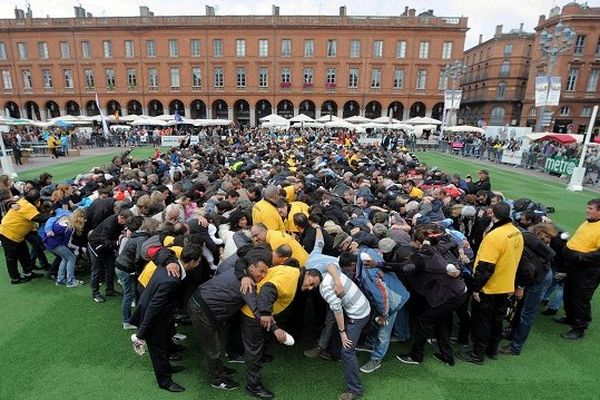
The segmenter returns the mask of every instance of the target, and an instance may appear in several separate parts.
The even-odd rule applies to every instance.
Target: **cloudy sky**
[[[158,0],[134,1],[107,0],[0,0],[0,18],[14,18],[14,6],[25,9],[28,2],[31,6],[35,17],[70,17],[74,15],[73,6],[79,4],[95,16],[120,16],[139,15],[139,5],[147,5],[157,15],[180,15],[184,14],[201,15],[205,13],[205,4],[215,6],[217,15],[271,15],[271,4],[279,5],[281,15],[304,14],[315,14],[336,15],[343,4],[347,6],[349,15],[400,15],[406,6],[416,9],[418,13],[432,8],[436,16],[467,16],[469,20],[468,24],[470,29],[467,34],[466,47],[471,47],[477,43],[479,34],[483,34],[486,41],[493,35],[496,25],[502,24],[505,31],[518,28],[520,23],[524,23],[524,30],[532,31],[538,20],[540,14],[548,14],[551,8],[556,5],[562,6],[569,1],[541,0],[516,0],[494,1],[468,0],[407,0],[403,1],[361,0],[301,0],[287,1],[217,0],[200,1],[196,0],[178,0],[174,2]],[[588,0],[588,5],[596,7],[600,6],[600,0]]]

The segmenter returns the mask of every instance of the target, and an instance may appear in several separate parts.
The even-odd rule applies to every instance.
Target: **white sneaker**
[[[178,341],[182,341],[187,339],[187,336],[185,334],[177,333],[172,338],[173,340]]]
[[[138,328],[136,326],[126,322],[124,322],[123,325],[123,329],[126,330],[134,330]]]
[[[85,282],[81,280],[75,280],[70,284],[66,284],[67,288],[70,288],[77,287],[81,286],[85,284]]]

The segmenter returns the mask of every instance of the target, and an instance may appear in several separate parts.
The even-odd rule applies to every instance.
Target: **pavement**
[[[86,158],[117,153],[123,151],[123,147],[104,147],[100,148],[96,148],[80,149],[80,156],[62,157],[55,159],[50,156],[40,156],[30,157],[27,163],[23,165],[17,165],[13,163],[14,168],[17,173],[28,171],[34,169],[47,167],[50,168],[59,165],[63,165]]]

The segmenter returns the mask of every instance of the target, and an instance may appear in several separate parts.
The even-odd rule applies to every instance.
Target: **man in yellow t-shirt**
[[[510,206],[505,202],[499,202],[492,207],[492,216],[493,226],[484,237],[476,256],[471,287],[473,293],[472,310],[472,332],[473,350],[458,353],[457,357],[465,361],[480,364],[484,362],[486,356],[495,360],[502,335],[502,322],[506,314],[509,295],[514,291],[515,277],[524,246],[523,234],[512,224],[510,217]]]
[[[262,224],[254,224],[251,229],[252,240],[258,243],[268,243],[274,250],[284,244],[289,246],[292,250],[292,257],[298,260],[300,267],[304,266],[309,256],[305,249],[290,235],[284,232],[268,229]]]
[[[600,283],[600,198],[590,200],[587,204],[586,215],[586,221],[581,224],[573,236],[567,243],[564,255],[564,265],[568,268],[564,291],[564,307],[567,317],[557,319],[558,322],[563,322],[571,325],[572,330],[561,335],[564,339],[575,340],[583,338],[592,319],[591,300],[596,289]]]
[[[265,225],[269,229],[285,232],[285,226],[282,218],[277,209],[277,205],[281,197],[280,194],[280,189],[276,186],[270,185],[265,188],[264,198],[256,203],[253,207],[252,212],[252,217],[253,223],[260,223]]]
[[[408,195],[411,200],[421,200],[424,196],[424,192],[416,186],[415,182],[412,180],[407,180],[403,185],[403,189],[406,194]]]
[[[40,195],[38,189],[32,189],[11,208],[2,219],[0,226],[0,239],[4,251],[8,273],[11,280],[11,284],[17,284],[29,281],[34,278],[43,276],[33,272],[33,264],[30,258],[30,254],[29,249],[25,240],[25,236],[35,228],[35,223],[41,223],[47,220],[49,216],[42,215],[37,208],[40,203]],[[20,274],[18,268],[19,262],[23,271],[23,275]]]
[[[246,304],[242,309],[242,324],[241,329],[244,348],[244,353],[246,372],[246,391],[253,396],[261,398],[272,398],[274,394],[263,386],[261,372],[262,365],[261,360],[264,348],[264,339],[263,328],[276,334],[278,341],[284,342],[288,334],[278,328],[273,317],[286,309],[291,303],[296,293],[299,283],[303,281],[304,273],[300,269],[287,266],[276,266],[269,269],[264,279],[256,284],[257,298],[257,311],[260,315],[255,315]]]

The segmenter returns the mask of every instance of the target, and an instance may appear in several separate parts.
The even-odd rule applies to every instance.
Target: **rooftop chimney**
[[[503,25],[497,25],[496,28],[495,32],[495,36],[499,36],[502,35]]]
[[[15,15],[16,20],[25,19],[25,15],[24,11],[15,7],[14,11]]]
[[[403,12],[402,16],[408,16],[409,14],[409,7],[407,6],[405,6],[404,13]]]
[[[409,9],[409,16],[414,17],[416,14],[416,10],[414,9]]]
[[[215,11],[214,7],[206,5],[205,8],[206,12],[206,16],[211,16],[211,17],[215,16]]]
[[[272,6],[272,16],[279,16],[280,14],[280,10],[279,6],[273,5]]]
[[[84,8],[80,6],[74,6],[75,18],[86,18],[86,12]]]
[[[524,24],[525,23],[520,23],[519,32],[523,32]]]
[[[479,34],[479,37],[478,44],[481,44],[483,41],[483,34]]]
[[[153,17],[154,15],[154,13],[150,11],[149,7],[147,6],[140,6],[139,9],[141,18],[142,17]]]
[[[347,14],[347,10],[346,6],[341,6],[339,9],[339,16],[341,17],[345,17]]]

